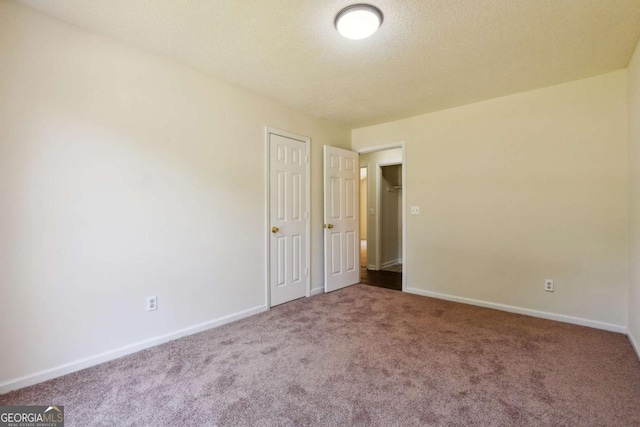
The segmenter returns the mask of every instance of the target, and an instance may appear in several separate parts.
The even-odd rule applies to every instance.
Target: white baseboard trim
[[[318,295],[324,293],[324,288],[322,287],[318,288],[311,289],[310,293],[310,297],[313,296]]]
[[[109,361],[152,347],[186,336],[201,332],[257,314],[267,311],[267,307],[264,305],[256,307],[199,324],[170,333],[145,340],[122,347],[68,363],[52,368],[41,371],[22,377],[9,380],[0,384],[0,394],[32,385],[65,375]]]
[[[381,269],[384,269],[392,266],[397,264],[401,264],[403,262],[399,259],[395,259],[395,260],[388,261],[381,264]]]
[[[375,265],[367,265],[367,268],[368,270],[377,271],[377,269]]]
[[[631,332],[632,331],[627,331],[627,336],[630,342],[633,349],[634,349],[639,360],[640,358],[640,343]]]
[[[584,326],[620,333],[626,334],[628,329],[624,326],[618,325],[576,317],[513,306],[485,301],[461,297],[413,288],[407,288],[405,292],[439,299],[451,301],[498,310],[556,321]]]

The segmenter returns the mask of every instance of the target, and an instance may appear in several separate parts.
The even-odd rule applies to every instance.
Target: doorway
[[[380,208],[380,226],[379,230],[380,252],[380,270],[393,272],[402,273],[402,171],[402,164],[380,166],[380,186],[379,190]]]
[[[361,166],[360,171],[360,268],[367,268],[367,218],[368,214],[367,201],[367,190],[368,166]]]
[[[361,181],[360,201],[361,261],[360,267],[361,283],[389,289],[402,290],[403,286],[405,238],[404,220],[405,216],[404,189],[405,175],[404,164],[404,146],[393,147],[360,151]]]

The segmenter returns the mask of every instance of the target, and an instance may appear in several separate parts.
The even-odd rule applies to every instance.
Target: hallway
[[[361,276],[360,283],[383,288],[401,291],[402,289],[402,272],[379,270],[381,271],[368,270],[366,267],[366,261],[367,257],[366,253],[367,249],[367,240],[361,240],[360,257],[360,264]]]

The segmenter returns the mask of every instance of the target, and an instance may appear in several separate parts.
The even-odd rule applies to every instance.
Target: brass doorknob
[[[331,229],[335,226],[332,224],[325,224],[325,226],[327,229]]]
[[[276,233],[280,230],[279,229],[277,226],[273,226],[271,230],[273,234],[274,233]]]

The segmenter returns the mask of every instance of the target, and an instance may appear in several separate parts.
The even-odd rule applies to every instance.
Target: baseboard
[[[637,356],[640,361],[640,341],[637,340],[631,332],[632,331],[627,331],[627,336],[630,342],[633,349],[634,349]]]
[[[604,330],[626,334],[628,329],[624,326],[618,325],[576,317],[525,308],[461,297],[413,288],[407,288],[405,292],[439,299],[451,301],[498,310],[535,317],[567,323],[590,327]]]
[[[393,266],[397,264],[401,264],[402,263],[401,260],[397,259],[389,261],[388,261],[381,264],[381,269],[384,269]]]
[[[313,296],[318,295],[324,293],[324,288],[322,287],[318,288],[311,289],[310,294],[310,296]]]
[[[152,347],[186,336],[201,332],[266,311],[267,307],[263,305],[243,311],[189,327],[112,350],[55,367],[18,378],[12,379],[0,384],[0,394],[32,385],[65,375],[109,361]]]
[[[377,269],[375,265],[367,265],[367,268],[368,270],[377,271]]]

